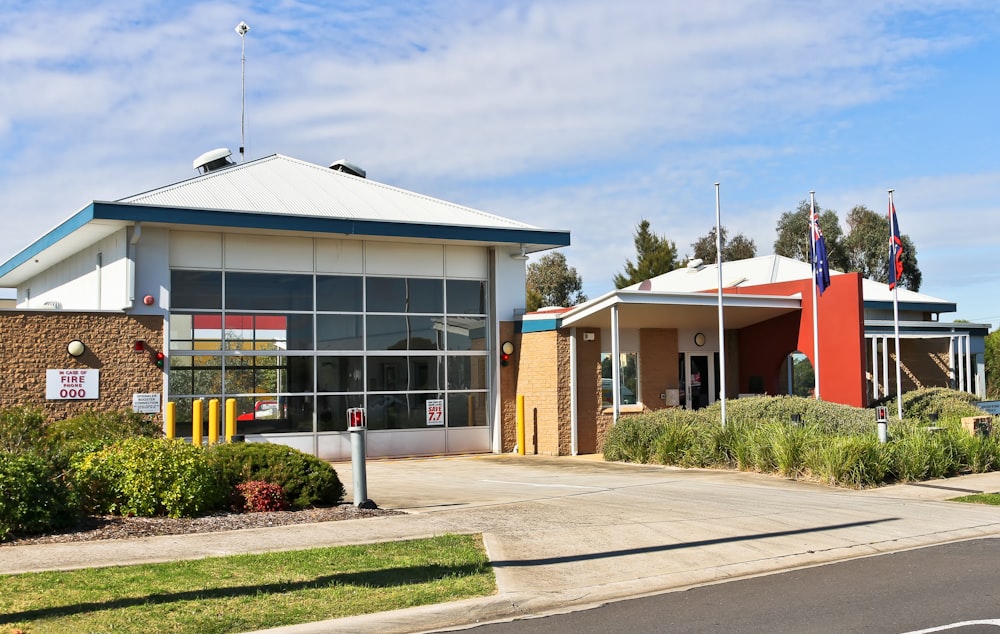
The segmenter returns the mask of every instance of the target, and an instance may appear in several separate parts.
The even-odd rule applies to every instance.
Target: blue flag
[[[812,230],[811,235],[813,247],[813,257],[815,281],[821,296],[825,290],[830,284],[829,262],[824,238],[819,227],[819,217],[814,207],[812,212],[811,223]]]
[[[888,264],[888,284],[890,289],[894,289],[896,285],[902,281],[904,248],[900,235],[897,218],[893,202],[890,197],[889,209],[888,213],[891,233],[889,261]]]

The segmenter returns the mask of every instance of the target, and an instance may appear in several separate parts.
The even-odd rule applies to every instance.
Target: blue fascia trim
[[[91,203],[68,219],[16,254],[0,266],[0,279],[32,259],[40,253],[81,228],[94,219],[95,215],[95,203]]]
[[[933,325],[921,325],[908,322],[900,324],[900,333],[930,333],[942,336],[952,334],[958,335],[967,334],[974,336],[984,337],[989,334],[989,328],[980,325],[958,322],[952,323],[926,322]],[[866,335],[894,335],[895,327],[891,324],[866,324],[864,331]]]
[[[472,241],[518,244],[523,243],[549,245],[553,247],[570,246],[570,235],[568,231],[551,231],[536,229],[515,229],[427,224],[335,218],[321,218],[245,212],[191,209],[114,203],[94,202],[94,219],[151,222],[184,225],[262,229],[276,231],[299,231],[315,233]]]
[[[908,302],[900,301],[900,307],[913,311],[940,313],[957,312],[957,304],[953,303],[936,303],[914,302]],[[893,305],[892,301],[873,300],[863,302],[865,309],[891,309]]]
[[[557,330],[559,326],[559,319],[539,319],[535,320],[520,321],[519,324],[518,331],[521,333],[543,332]]]

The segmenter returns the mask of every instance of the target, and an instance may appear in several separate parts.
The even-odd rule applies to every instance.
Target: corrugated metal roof
[[[723,287],[749,286],[806,279],[812,277],[812,271],[809,263],[777,255],[770,255],[723,263],[722,270]],[[648,288],[645,282],[629,286],[626,290],[638,290],[642,283],[644,290],[667,292],[690,292],[714,290],[718,287],[718,266],[713,263],[696,268],[680,268],[648,280]],[[900,288],[898,296],[900,302],[930,306],[939,305],[942,312],[955,311],[954,303],[924,294]],[[865,302],[893,302],[893,294],[887,284],[863,278],[861,286]],[[832,283],[836,283],[835,278],[843,272],[831,271]]]
[[[531,225],[355,176],[278,154],[217,170],[188,180],[122,199],[118,202],[169,207],[246,212],[320,218],[332,218],[496,228],[538,228]]]

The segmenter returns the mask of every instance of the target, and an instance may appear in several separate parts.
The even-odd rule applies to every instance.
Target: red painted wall
[[[817,295],[820,369],[820,394],[823,400],[861,407],[867,406],[866,391],[862,278],[859,272],[833,276],[831,284],[821,296]],[[778,373],[785,357],[797,349],[808,357],[814,368],[812,279],[737,288],[725,289],[726,293],[786,296],[801,293],[803,311],[779,317],[741,330],[739,348],[740,392],[749,391],[749,376],[763,376],[765,390],[770,394],[781,393]]]

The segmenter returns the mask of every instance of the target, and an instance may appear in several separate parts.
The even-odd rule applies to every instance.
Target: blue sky
[[[955,318],[1000,324],[1000,268],[996,248],[1000,225],[1000,87],[1000,9],[993,0],[855,0],[547,1],[316,2],[291,0],[271,2],[61,2],[0,0],[0,218],[0,261],[5,260],[92,200],[112,200],[194,176],[190,161],[208,149],[240,145],[240,39],[233,27],[247,21],[247,158],[279,153],[324,165],[342,157],[367,169],[370,178],[541,226],[572,231],[572,246],[564,250],[592,298],[612,288],[611,279],[634,254],[633,231],[643,217],[684,254],[715,225],[714,182],[721,182],[723,225],[755,240],[760,255],[772,253],[777,219],[815,190],[818,204],[845,216],[858,203],[884,214],[892,187],[901,228],[915,243],[925,293],[959,303]]]

